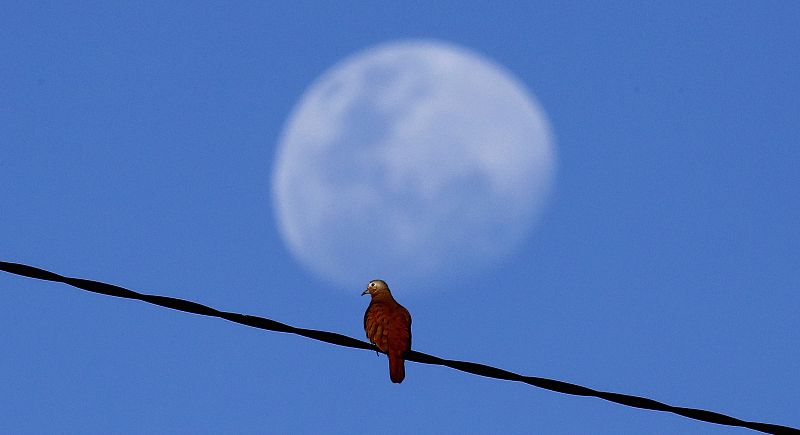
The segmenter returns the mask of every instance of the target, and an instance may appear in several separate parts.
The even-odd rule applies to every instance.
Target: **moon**
[[[555,148],[550,126],[543,109],[523,85],[501,66],[465,48],[437,41],[413,40],[383,44],[360,52],[333,66],[310,85],[289,117],[278,146],[272,182],[273,205],[281,235],[293,256],[307,269],[334,286],[356,292],[374,277],[386,280],[393,289],[402,287],[405,291],[442,289],[480,274],[514,253],[527,238],[551,190],[556,168]]]

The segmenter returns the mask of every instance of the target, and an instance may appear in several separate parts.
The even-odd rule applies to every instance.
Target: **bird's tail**
[[[388,353],[390,378],[393,383],[401,383],[404,379],[405,375],[404,366],[404,359],[399,355],[390,353],[389,355]]]

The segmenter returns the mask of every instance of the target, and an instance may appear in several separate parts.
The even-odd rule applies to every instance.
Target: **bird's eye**
[[[375,287],[375,283],[373,282],[371,283],[370,284],[371,287]]]

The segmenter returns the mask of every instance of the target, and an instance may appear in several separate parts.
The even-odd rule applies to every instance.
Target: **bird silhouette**
[[[410,350],[411,344],[411,317],[409,312],[394,299],[388,286],[383,280],[371,280],[362,296],[368,293],[371,297],[371,301],[364,315],[364,328],[368,339],[388,356],[390,380],[394,383],[401,383],[405,377],[404,364],[404,354]]]

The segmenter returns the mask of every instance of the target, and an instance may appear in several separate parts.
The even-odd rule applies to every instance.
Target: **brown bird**
[[[387,284],[382,280],[374,280],[369,283],[367,288],[361,295],[371,294],[371,301],[364,315],[364,326],[367,338],[388,356],[390,378],[393,383],[401,383],[405,377],[404,366],[404,354],[409,351],[411,346],[411,317],[408,310],[395,301]]]

